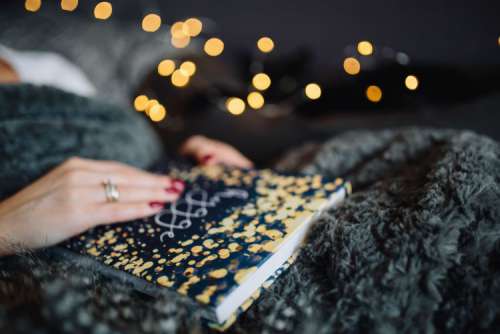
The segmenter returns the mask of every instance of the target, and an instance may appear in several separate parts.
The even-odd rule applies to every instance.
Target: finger
[[[142,170],[137,168],[116,162],[110,162],[111,166],[114,166],[112,170],[106,172],[109,173],[116,171],[122,177],[129,179],[132,185],[150,187],[159,185],[168,188],[174,188],[181,191],[185,188],[184,181],[177,179],[173,179],[169,176],[151,173]]]
[[[200,147],[206,147],[213,146],[213,141],[205,137],[200,135],[195,135],[197,136],[192,136],[185,141],[180,148],[179,153],[182,155],[192,156],[196,156],[196,152],[198,151]]]
[[[55,171],[63,175],[70,173],[77,173],[80,171],[86,171],[104,174],[108,177],[100,182],[110,179],[114,182],[119,182],[123,184],[127,184],[141,186],[152,186],[160,184],[166,187],[179,186],[177,181],[173,180],[167,176],[147,172],[137,168],[115,161],[100,161],[88,159],[76,158],[70,158]]]
[[[161,211],[164,207],[156,205],[151,205],[147,203],[119,203],[111,203],[99,204],[95,206],[90,225],[94,226],[99,225],[116,223],[125,222],[137,219],[149,217]]]
[[[180,196],[181,192],[176,189],[170,188],[161,188],[157,187],[153,188],[124,186],[116,186],[119,193],[119,202],[128,203],[146,203],[157,202],[164,203],[176,201]],[[90,203],[106,203],[107,199],[105,190],[103,186],[88,186],[82,189],[82,199]]]
[[[206,165],[224,164],[224,165],[242,168],[249,168],[253,167],[253,163],[240,153],[232,148],[222,147],[217,149],[210,153],[204,153],[200,154],[198,160],[201,164]]]
[[[114,184],[120,186],[127,186],[153,188],[173,188],[182,191],[184,188],[184,183],[180,180],[173,180],[167,176],[161,177],[151,174],[141,174],[119,171],[99,172],[84,170],[70,170],[58,178],[58,183],[66,184],[70,186],[84,186],[101,185],[109,180]]]
[[[229,164],[229,165],[241,168],[249,168],[253,167],[253,163],[239,152],[232,152],[227,154],[227,157],[225,163]]]

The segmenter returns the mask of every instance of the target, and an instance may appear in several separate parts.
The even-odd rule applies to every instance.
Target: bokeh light
[[[242,99],[235,97],[231,97],[226,100],[226,108],[231,114],[236,115],[240,115],[245,111],[246,107],[245,103]]]
[[[265,100],[262,94],[258,92],[252,92],[248,94],[247,98],[247,102],[250,107],[256,110],[260,109],[264,106],[265,102]]]
[[[375,85],[370,85],[366,90],[366,96],[368,100],[375,103],[379,102],[382,98],[382,92],[381,88]]]
[[[223,52],[224,48],[224,44],[222,40],[218,38],[210,38],[205,42],[204,46],[204,50],[206,54],[213,57],[218,56]]]
[[[186,48],[190,43],[191,38],[189,36],[183,35],[180,37],[172,36],[171,41],[172,46],[176,48]]]
[[[371,55],[373,52],[373,45],[368,41],[362,41],[358,43],[357,48],[358,52],[362,55],[367,56]]]
[[[410,90],[415,90],[418,88],[419,84],[418,78],[416,76],[412,75],[408,75],[405,79],[405,86]]]
[[[176,67],[176,65],[174,61],[169,59],[165,59],[160,62],[157,69],[160,76],[170,76],[174,71]]]
[[[150,13],[145,16],[142,21],[142,29],[147,32],[153,32],[157,31],[160,27],[162,22],[161,18],[158,14]]]
[[[349,57],[344,60],[343,65],[345,72],[351,75],[355,75],[359,73],[361,69],[361,66],[359,62],[356,58],[352,57]]]
[[[160,104],[157,104],[150,108],[149,112],[149,116],[151,120],[155,122],[159,122],[163,120],[165,118],[166,114],[166,110],[164,106]]]
[[[38,11],[41,7],[42,3],[41,0],[26,0],[25,3],[25,8],[27,11],[34,12]]]
[[[94,9],[94,15],[96,19],[105,20],[112,16],[112,5],[111,3],[106,1],[102,1],[97,4]]]
[[[202,23],[199,19],[195,18],[188,18],[184,23],[182,27],[183,33],[191,37],[194,37],[198,36],[201,32],[203,28],[203,24]]]
[[[179,21],[177,22],[176,22],[171,26],[170,30],[172,37],[178,39],[183,38],[187,36],[189,36],[184,33],[184,31],[183,29],[184,23]]]
[[[77,8],[78,4],[78,0],[61,0],[61,9],[65,11],[73,11]]]
[[[252,85],[257,89],[261,91],[263,91],[267,89],[271,86],[271,80],[269,76],[267,74],[263,73],[259,73],[255,75],[252,80]]]
[[[140,95],[136,97],[134,101],[134,107],[136,111],[141,112],[146,110],[147,103],[150,101],[146,95]]]
[[[320,98],[322,94],[322,90],[320,86],[318,84],[314,83],[309,83],[305,88],[305,94],[309,99],[314,100],[318,99]]]
[[[193,76],[196,72],[196,65],[194,62],[190,61],[184,61],[180,66],[180,71],[182,71],[184,75],[189,76],[187,77]]]
[[[184,87],[187,85],[188,85],[190,79],[189,76],[185,75],[183,71],[179,70],[175,70],[172,75],[171,77],[171,81],[174,86],[179,87]]]
[[[149,117],[149,113],[152,107],[159,104],[158,100],[154,99],[152,99],[148,101],[145,106],[145,112]]]
[[[259,39],[257,43],[257,46],[260,51],[264,53],[270,53],[274,48],[274,42],[271,38],[267,37],[263,37]]]

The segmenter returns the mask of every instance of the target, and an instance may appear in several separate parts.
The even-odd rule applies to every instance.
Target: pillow
[[[123,22],[112,19],[105,21],[94,20],[90,15],[85,16],[68,15],[60,11],[51,11],[49,7],[42,13],[28,13],[21,6],[8,10],[0,10],[0,43],[12,48],[22,50],[48,51],[60,54],[68,59],[82,69],[96,87],[100,98],[107,101],[125,106],[131,106],[132,95],[145,76],[155,68],[161,58],[178,56],[190,51],[173,49],[170,45],[165,31],[161,30],[156,33],[147,33],[141,30],[139,22]]]

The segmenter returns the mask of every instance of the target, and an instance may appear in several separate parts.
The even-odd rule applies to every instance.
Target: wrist
[[[7,223],[0,216],[0,256],[10,255],[14,253],[14,249],[10,230],[9,232],[9,227]]]
[[[0,257],[3,256],[24,252],[26,248],[22,247],[22,243],[16,238],[16,234],[13,228],[13,223],[6,217],[5,212],[0,215]]]

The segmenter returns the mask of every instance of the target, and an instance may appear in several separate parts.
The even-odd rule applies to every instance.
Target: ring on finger
[[[119,201],[120,195],[119,191],[117,187],[114,183],[113,184],[109,178],[108,180],[103,182],[104,192],[105,190],[106,201],[109,203],[117,202]]]

